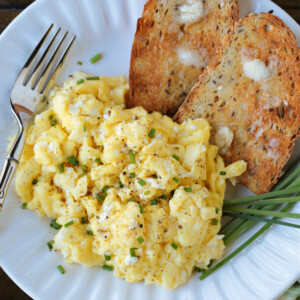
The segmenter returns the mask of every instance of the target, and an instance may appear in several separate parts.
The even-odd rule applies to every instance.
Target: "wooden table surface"
[[[32,0],[0,0],[0,33],[4,30],[9,23],[25,8],[34,1]],[[8,276],[7,276],[0,267],[0,300],[25,300],[32,299],[28,296],[13,283]],[[289,14],[300,24],[300,0],[272,0],[276,3],[281,7]]]

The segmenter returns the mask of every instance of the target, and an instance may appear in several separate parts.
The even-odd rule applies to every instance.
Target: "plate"
[[[167,291],[155,286],[146,286],[142,283],[130,284],[99,268],[84,268],[78,265],[65,265],[59,253],[49,252],[46,243],[52,239],[54,233],[49,226],[49,220],[38,216],[35,212],[20,209],[20,202],[12,187],[8,193],[5,205],[0,217],[0,265],[9,276],[29,295],[35,299],[90,299],[120,300],[133,299],[156,300],[231,299],[274,299],[284,292],[300,275],[299,255],[300,243],[298,230],[291,228],[275,226],[222,268],[201,282],[196,274],[188,283],[174,291]],[[17,127],[9,107],[9,97],[12,86],[22,66],[46,29],[52,23],[77,35],[76,42],[69,55],[57,83],[63,82],[70,74],[79,69],[99,75],[111,75],[128,74],[130,52],[136,26],[136,21],[142,12],[145,0],[40,0],[35,2],[13,21],[0,37],[0,63],[1,67],[0,80],[0,163],[3,163],[6,151],[8,137],[16,133]],[[274,10],[274,14],[282,18],[297,36],[298,43],[300,43],[300,29],[297,23],[275,4],[267,0],[240,0],[240,15],[245,15],[251,12],[260,12]],[[93,66],[88,59],[99,52],[103,53],[103,59]],[[67,274],[61,275],[56,268],[57,264],[63,264]],[[234,246],[226,248],[228,253],[247,237],[243,236]],[[245,189],[239,188],[236,193],[245,193]],[[299,144],[294,155],[299,155]],[[82,66],[76,65],[79,60],[83,62]],[[300,212],[299,204],[294,210]]]

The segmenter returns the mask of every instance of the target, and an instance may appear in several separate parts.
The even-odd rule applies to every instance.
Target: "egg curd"
[[[224,249],[223,237],[218,234],[226,179],[241,175],[246,169],[246,163],[240,160],[226,167],[215,146],[209,144],[210,126],[205,119],[189,120],[180,125],[168,117],[156,112],[149,114],[141,107],[126,110],[123,105],[129,89],[125,77],[94,77],[78,71],[60,87],[54,88],[48,99],[49,108],[36,116],[33,125],[29,128],[22,158],[16,175],[16,190],[29,209],[36,210],[40,215],[52,218],[52,226],[58,229],[53,245],[56,251],[60,251],[68,264],[77,263],[87,266],[100,266],[114,272],[115,276],[132,283],[144,280],[146,284],[154,283],[168,289],[174,289],[189,279],[195,267],[205,269],[212,259],[219,259]]]

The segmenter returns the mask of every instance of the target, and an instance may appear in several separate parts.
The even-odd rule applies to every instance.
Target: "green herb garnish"
[[[83,83],[84,83],[84,79],[81,79],[75,82],[79,85]]]
[[[113,271],[113,267],[111,266],[105,265],[104,264],[102,268],[108,271]]]
[[[62,163],[58,165],[58,169],[60,174],[64,173],[64,163]]]
[[[184,189],[185,191],[190,193],[191,191],[192,193],[192,188],[190,187],[185,187]]]
[[[135,177],[135,173],[129,173],[129,178],[134,178]]]
[[[105,254],[104,256],[105,260],[106,261],[110,261],[111,260],[111,256]]]
[[[97,53],[97,54],[93,56],[90,60],[91,63],[94,64],[101,59],[102,55],[99,53]]]
[[[56,219],[52,219],[50,225],[51,227],[57,230],[58,230],[63,226],[59,224],[56,222]]]
[[[21,207],[23,208],[21,209],[26,209],[28,204],[25,202],[23,202]]]
[[[47,244],[47,245],[49,249],[50,252],[53,248],[54,240],[50,240]]]
[[[151,201],[150,199],[150,204],[153,205],[157,205],[158,204],[158,200],[156,199],[152,199]]]
[[[180,159],[176,154],[172,154],[174,155],[172,156],[175,160],[179,161]]]
[[[151,128],[151,129],[148,135],[150,138],[153,138],[155,133],[155,129]]]
[[[65,274],[65,269],[60,265],[58,265],[57,268],[61,274]]]
[[[175,249],[175,250],[178,249],[178,245],[177,244],[173,242],[172,244],[171,242],[171,247]]]
[[[71,156],[66,159],[70,162],[69,163],[75,166],[78,166],[79,165],[79,161],[75,158],[77,157]]]
[[[177,177],[173,177],[173,181],[177,183],[179,183],[179,179]]]
[[[66,228],[74,224],[74,221],[72,220],[68,222],[69,223],[64,224],[65,229]]]
[[[129,159],[131,164],[135,164],[135,155],[133,151],[131,149],[129,152]]]
[[[144,238],[141,236],[137,238],[138,243],[141,244],[144,242]]]
[[[144,186],[146,183],[141,177],[138,181],[138,183],[142,186]]]
[[[130,256],[132,257],[136,257],[135,250],[139,249],[137,248],[130,248]]]
[[[37,178],[36,180],[35,178],[32,182],[33,185],[36,185],[38,182]]]

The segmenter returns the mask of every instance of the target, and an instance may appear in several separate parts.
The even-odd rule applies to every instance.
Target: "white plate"
[[[11,187],[5,205],[0,217],[0,264],[7,274],[28,294],[35,299],[88,299],[109,300],[141,298],[145,300],[167,299],[273,299],[277,297],[300,276],[299,253],[300,246],[299,235],[297,229],[275,226],[240,255],[204,281],[200,281],[196,275],[185,285],[174,291],[167,291],[155,286],[146,286],[142,283],[136,284],[129,284],[119,279],[114,278],[113,274],[98,268],[87,269],[78,265],[66,266],[66,275],[61,275],[55,267],[62,262],[62,256],[58,253],[49,252],[46,243],[52,239],[53,233],[50,228],[48,219],[41,219],[34,211],[20,210],[20,201]],[[2,163],[6,154],[7,138],[15,134],[17,129],[8,104],[11,89],[20,69],[42,35],[51,23],[69,30],[77,35],[77,39],[58,81],[62,82],[74,71],[79,69],[99,75],[116,75],[128,73],[130,52],[137,19],[141,14],[145,0],[40,0],[35,2],[13,21],[0,37],[0,129],[0,163]],[[241,0],[240,5],[241,16],[253,12],[261,12],[273,9],[275,14],[282,18],[297,36],[300,43],[300,26],[280,8],[268,0]],[[92,66],[87,60],[98,52],[103,53],[103,60]],[[76,64],[77,60],[83,61],[83,67]],[[299,204],[295,211],[299,211]]]

